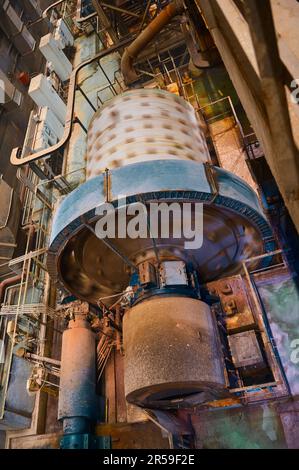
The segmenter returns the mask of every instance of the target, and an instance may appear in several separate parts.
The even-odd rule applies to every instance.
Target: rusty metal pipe
[[[160,12],[125,50],[121,60],[121,69],[125,82],[127,85],[135,81],[138,77],[133,66],[133,61],[137,58],[139,54],[151,41],[174,17],[180,14],[184,11],[184,4],[182,0],[176,0],[169,4]]]
[[[22,148],[14,148],[11,153],[10,160],[11,164],[17,166],[22,166],[28,163],[33,163],[33,162],[46,157],[58,151],[63,149],[68,142],[71,136],[74,120],[75,93],[77,89],[77,80],[79,72],[85,67],[96,61],[98,61],[110,54],[117,51],[129,43],[129,39],[125,39],[117,44],[101,51],[93,57],[78,65],[73,71],[70,78],[68,95],[66,120],[63,135],[59,142],[38,152],[29,155],[21,159]]]

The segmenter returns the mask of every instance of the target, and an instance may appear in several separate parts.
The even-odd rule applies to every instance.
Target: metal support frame
[[[126,14],[126,15],[134,17],[138,19],[140,18],[140,15],[137,14],[127,9],[121,8],[117,6],[106,3],[101,1],[102,2],[99,2],[101,6],[112,10],[117,12]]]
[[[287,101],[282,79],[282,62],[280,58],[272,14],[270,0],[248,0],[245,4],[252,39],[259,70],[261,87],[265,98],[264,102],[266,109],[270,128],[276,155],[275,162],[276,169],[280,179],[284,180],[285,186],[285,196],[287,200],[293,203],[299,204],[299,152],[295,145],[293,138]]]

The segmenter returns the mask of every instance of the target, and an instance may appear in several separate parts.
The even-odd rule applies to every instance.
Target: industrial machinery
[[[209,402],[228,395],[224,363],[216,321],[200,288],[202,284],[216,278],[238,273],[243,260],[260,255],[267,246],[265,241],[271,233],[254,192],[247,184],[233,174],[211,165],[203,130],[192,106],[176,95],[158,89],[139,89],[125,92],[110,101],[95,114],[88,129],[87,152],[87,181],[65,198],[55,213],[48,256],[49,274],[64,284],[67,290],[81,300],[96,305],[101,298],[105,299],[126,291],[129,295],[123,311],[123,334],[125,361],[125,391],[127,402],[150,408],[175,408]],[[69,384],[65,382],[64,374],[73,374],[69,364],[69,355],[73,358],[80,347],[87,357],[90,346],[89,368],[82,366],[84,375],[94,363],[94,340],[89,340],[89,348],[79,341],[68,342],[72,330],[66,330],[63,342],[60,408],[64,409],[65,396],[72,397]],[[195,229],[202,232],[202,244],[186,249],[186,215],[188,207],[190,220],[195,224],[197,205],[204,208],[202,224]],[[142,201],[149,227],[148,234],[142,238],[124,233]],[[111,206],[110,221],[118,225],[117,233],[103,238],[97,237],[97,225],[107,212],[107,202]],[[158,209],[167,206],[168,221],[162,218],[157,225],[155,235],[150,220],[153,206]],[[82,415],[82,409],[67,413],[59,411],[65,420]],[[87,387],[92,381],[89,376],[78,378],[78,387]],[[167,222],[169,233],[166,237],[162,227]],[[86,403],[95,402],[95,397],[88,396]],[[65,347],[68,351],[67,360],[64,354]]]
[[[285,13],[275,0],[260,2],[211,2],[187,0],[134,1],[63,0],[37,3],[46,8],[37,18],[24,15],[19,2],[4,2],[6,40],[19,24],[19,34],[13,36],[14,47],[25,47],[42,63],[32,73],[16,61],[14,67],[5,67],[5,83],[9,83],[2,109],[20,123],[15,108],[30,102],[23,127],[23,146],[10,146],[10,165],[0,182],[3,205],[0,233],[1,268],[0,345],[0,444],[4,429],[7,448],[111,449],[116,448],[274,448],[299,446],[298,411],[299,378],[297,350],[299,316],[296,187],[297,167],[294,163],[297,114],[290,106],[290,84],[278,82],[294,73],[288,62],[293,39],[279,23]],[[276,20],[266,15],[269,38],[279,29],[279,48],[261,57],[268,45],[260,20],[272,9]],[[284,160],[291,172],[289,189],[282,171]],[[265,91],[270,82],[275,106]],[[281,119],[281,138],[276,120]],[[258,39],[265,47],[257,49]],[[276,56],[275,68],[270,58]]]

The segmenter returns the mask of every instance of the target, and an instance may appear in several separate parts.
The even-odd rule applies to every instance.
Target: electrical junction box
[[[151,263],[147,262],[142,262],[138,267],[140,283],[143,286],[150,286],[154,287],[157,285],[157,281],[155,268]]]
[[[243,279],[240,275],[230,277],[210,282],[207,286],[210,294],[218,296],[220,300],[226,326],[228,334],[240,333],[240,332],[254,329],[256,325],[256,322],[252,308]]]

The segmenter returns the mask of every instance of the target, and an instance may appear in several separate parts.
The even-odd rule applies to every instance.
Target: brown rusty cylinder
[[[64,331],[62,342],[61,368],[60,381],[60,389],[58,411],[58,419],[60,420],[73,417],[84,418],[91,421],[96,421],[96,405],[97,401],[96,390],[96,352],[95,335],[91,330],[88,322],[81,318],[76,316],[76,319],[69,322],[68,329]]]
[[[212,400],[226,394],[223,362],[215,320],[208,305],[201,301],[190,298],[170,296],[169,297],[155,296],[134,306],[125,314],[123,324],[123,332],[125,359],[125,392],[128,402],[147,407],[177,407],[179,402],[182,407],[183,400],[195,400],[195,393],[199,402]]]

